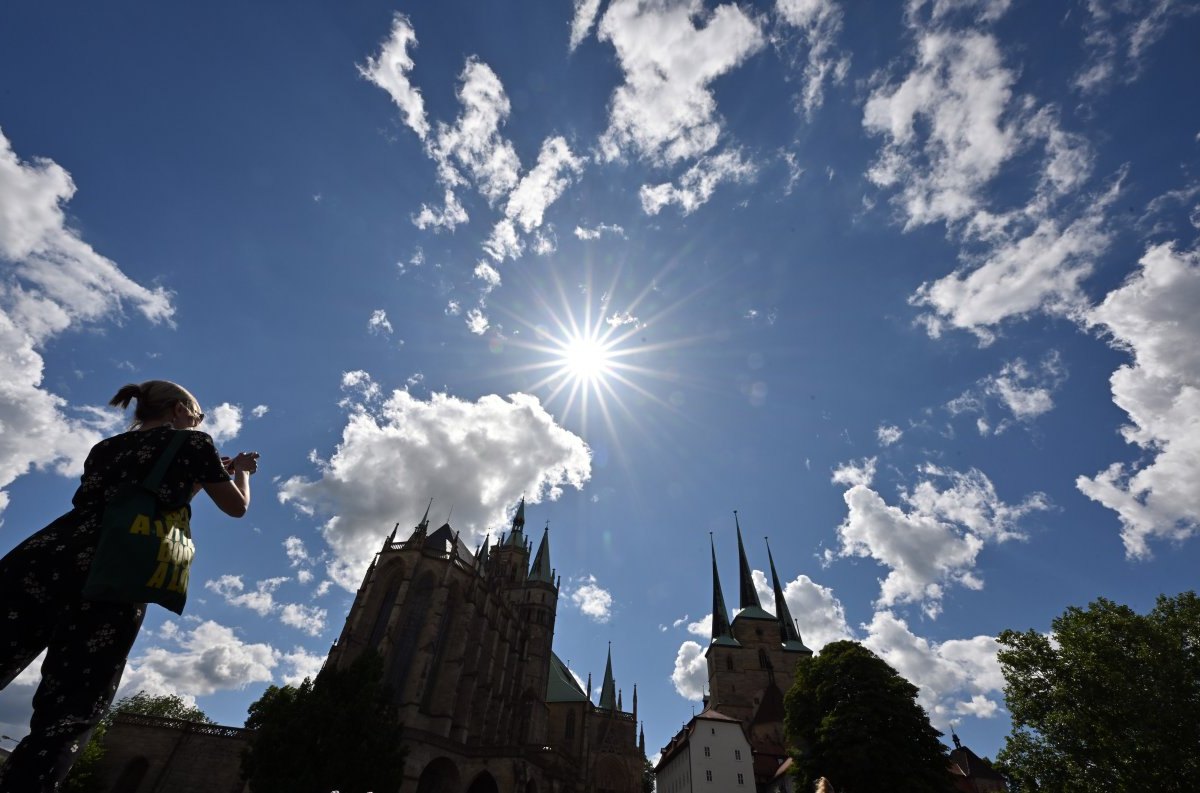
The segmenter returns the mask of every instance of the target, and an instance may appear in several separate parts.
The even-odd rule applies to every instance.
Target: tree
[[[918,689],[872,652],[855,641],[839,641],[826,645],[819,655],[801,659],[797,665],[794,683],[785,699],[785,726],[801,790],[811,790],[820,777],[827,777],[839,793],[866,793],[883,789],[900,793],[928,793],[952,790],[947,752],[917,699]]]
[[[643,763],[642,784],[642,789],[643,793],[654,793],[655,787],[655,776],[654,765],[648,759],[644,759]]]
[[[998,759],[1018,791],[1131,790],[1194,791],[1200,771],[1200,601],[1194,591],[1173,597],[1160,596],[1152,612],[1141,616],[1128,607],[1100,598],[1084,609],[1072,607],[1052,621],[1052,637],[1034,631],[1001,633],[999,658],[1006,684],[1005,691],[1013,728]]]
[[[98,724],[62,786],[67,793],[92,793],[101,790],[101,783],[96,774],[96,768],[105,751],[104,738],[117,713],[122,712],[181,719],[206,723],[213,723],[204,712],[175,695],[151,695],[143,690],[114,702]]]
[[[367,652],[344,670],[325,668],[315,681],[306,678],[299,686],[269,687],[260,699],[250,705],[246,727],[256,732],[252,745],[242,756],[242,773],[255,793],[329,793],[332,789],[345,793],[394,793],[400,786],[405,753],[397,738],[401,727],[389,690],[382,684],[382,662],[376,653]]]

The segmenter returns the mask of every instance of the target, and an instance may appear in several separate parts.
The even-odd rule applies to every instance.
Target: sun
[[[559,343],[560,348],[558,364],[562,371],[578,383],[585,385],[594,385],[609,378],[614,372],[614,360],[613,343],[592,332],[582,331],[573,333]]]

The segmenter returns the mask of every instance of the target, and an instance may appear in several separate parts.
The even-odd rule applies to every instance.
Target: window
[[[735,749],[735,760],[741,760],[741,756],[740,749]]]
[[[706,781],[712,782],[712,771],[710,770],[706,770]]]
[[[705,757],[709,757],[711,756],[710,747],[706,746],[704,748],[704,753]]]
[[[739,773],[737,774],[738,780],[738,784],[740,785],[744,785],[744,777],[743,773]]]
[[[726,662],[727,670],[732,671],[734,668],[733,659],[731,655],[726,655]]]

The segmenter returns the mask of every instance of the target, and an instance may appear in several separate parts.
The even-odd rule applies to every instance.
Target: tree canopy
[[[250,705],[246,727],[257,732],[251,747],[243,756],[242,771],[255,793],[329,793],[332,789],[345,793],[394,793],[400,786],[405,754],[398,740],[401,725],[389,691],[381,682],[382,664],[377,654],[367,652],[343,671],[326,667],[315,681],[306,678],[299,686],[269,687],[260,699]]]
[[[998,758],[1018,791],[1131,790],[1194,791],[1200,772],[1200,600],[1193,591],[1173,597],[1160,596],[1153,610],[1141,616],[1128,607],[1102,598],[1083,609],[1072,607],[1052,621],[1052,637],[1035,631],[1001,633],[999,659],[1006,683],[1005,691],[1013,728]]]
[[[785,697],[785,725],[801,790],[810,790],[819,778],[827,777],[839,793],[866,793],[885,789],[899,793],[928,793],[952,790],[947,751],[917,699],[918,689],[880,658],[857,642],[839,641],[826,645],[817,656],[801,659],[796,668],[794,684]]]

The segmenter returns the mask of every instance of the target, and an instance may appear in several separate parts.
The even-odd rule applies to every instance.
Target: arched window
[[[566,720],[564,736],[566,740],[570,741],[574,738],[575,730],[575,713],[573,710],[568,712]]]
[[[734,671],[734,665],[732,655],[726,655],[726,666],[728,671]]]

